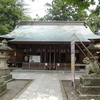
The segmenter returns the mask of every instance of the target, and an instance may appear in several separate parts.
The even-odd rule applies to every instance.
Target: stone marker
[[[1,75],[4,79],[4,81],[8,81],[12,79],[12,75],[10,73],[10,69],[8,68],[7,61],[10,57],[9,55],[9,51],[13,50],[8,46],[7,45],[7,41],[5,39],[2,41],[2,45],[0,47],[0,77]]]

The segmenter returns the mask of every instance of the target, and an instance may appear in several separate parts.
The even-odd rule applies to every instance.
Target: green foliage
[[[50,7],[49,8],[48,10],[47,8],[47,14],[42,18],[39,20],[54,20],[69,21],[84,21],[86,19],[87,15],[86,11],[81,11],[79,8],[72,5],[69,5],[65,2],[60,1],[62,0],[53,0],[52,3],[52,4],[47,3],[46,6]]]
[[[100,29],[100,15],[96,15],[95,12],[95,10],[92,10],[90,15],[89,16],[87,20],[87,23],[90,28],[93,32],[93,33],[98,34],[98,32]]]
[[[13,29],[14,29],[15,26],[18,21],[18,20],[22,19],[23,12],[21,8],[16,4],[16,0],[0,0],[0,34],[4,34],[8,33]]]
[[[98,16],[99,15],[100,17],[100,2],[99,0],[97,7],[96,5],[96,9],[93,11],[91,12],[94,14]]]
[[[96,34],[100,33],[97,31],[100,31],[100,2],[99,0],[97,7],[96,5],[96,9],[92,10],[90,10],[91,14],[88,16],[87,23],[91,30]]]
[[[78,7],[79,7],[80,10],[88,9],[90,5],[95,5],[95,0],[61,0],[62,2],[66,2],[70,5],[74,5]],[[100,0],[98,0],[98,1],[99,1]]]
[[[92,5],[95,5],[96,7],[95,11],[93,12],[97,15],[100,15],[100,0],[61,0],[61,2],[65,2],[69,4],[67,5],[75,5],[76,6],[81,10],[90,9],[88,8]],[[98,3],[97,5],[95,4]]]
[[[4,24],[6,25],[0,25],[0,33],[1,35],[9,32],[9,30],[12,30],[12,26],[11,28],[9,24]]]
[[[27,21],[32,21],[33,19],[28,15],[23,15],[22,18],[22,20]]]
[[[0,35],[9,33],[10,32],[14,29],[19,20],[32,20],[32,18],[31,17],[24,14],[24,10],[27,10],[23,8],[24,5],[23,0],[0,0]]]

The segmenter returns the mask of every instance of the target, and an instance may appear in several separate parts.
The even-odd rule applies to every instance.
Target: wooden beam
[[[54,69],[55,67],[55,45],[54,47]]]
[[[59,63],[61,63],[61,50],[59,46]]]

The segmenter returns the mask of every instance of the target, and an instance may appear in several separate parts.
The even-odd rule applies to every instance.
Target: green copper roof
[[[55,22],[51,23],[53,22],[47,22],[41,23],[43,22],[39,23],[38,21],[38,25],[35,21],[32,25],[32,21],[30,25],[27,21],[26,23],[19,23],[18,27],[17,25],[16,28],[9,34],[5,35],[1,35],[0,37],[11,38],[15,38],[9,41],[15,42],[13,41],[20,42],[18,41],[27,42],[25,41],[32,42],[30,41],[35,42],[39,42],[37,41],[42,42],[69,42],[71,41],[71,37],[73,33],[76,34],[79,39],[84,42],[88,42],[88,39],[100,39],[100,36],[96,35],[93,33],[92,32],[89,28],[84,25],[84,22],[67,22],[69,23],[65,22],[58,22],[60,23]],[[78,40],[76,39],[76,41],[80,41]],[[27,23],[29,24],[26,24]]]

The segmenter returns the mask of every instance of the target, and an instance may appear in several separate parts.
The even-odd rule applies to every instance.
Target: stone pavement
[[[65,96],[63,88],[60,80],[67,80],[71,79],[71,75],[70,72],[62,71],[46,70],[16,70],[12,72],[13,78],[18,79],[32,79],[33,81],[29,84],[27,88],[23,90],[23,92],[16,96],[13,100],[67,100],[66,96]],[[76,73],[76,78],[80,78],[78,77],[83,73]]]

